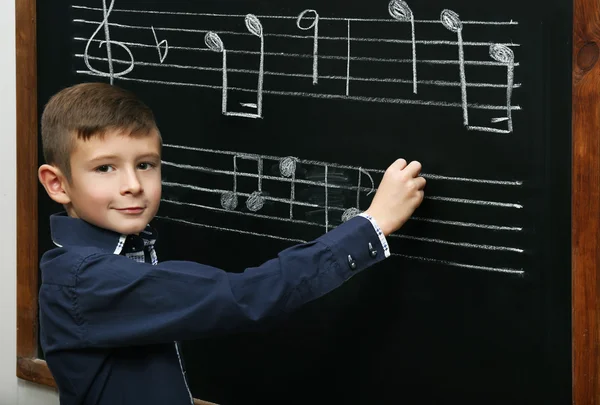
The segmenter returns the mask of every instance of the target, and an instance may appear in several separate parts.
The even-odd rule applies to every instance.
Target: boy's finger
[[[411,177],[415,177],[419,175],[421,170],[422,166],[419,161],[413,161],[404,168],[404,169]]]
[[[426,184],[426,179],[422,177],[416,177],[415,180],[414,180],[418,190],[423,190]]]
[[[405,159],[401,158],[400,158],[396,160],[393,165],[398,167],[399,170],[403,170],[407,165],[407,161]]]

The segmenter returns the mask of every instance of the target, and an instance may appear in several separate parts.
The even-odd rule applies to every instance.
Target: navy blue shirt
[[[121,235],[64,214],[53,214],[50,219],[52,238],[57,247],[45,253],[40,261],[42,282],[39,294],[40,316],[40,339],[47,363],[59,389],[61,405],[114,405],[151,404],[188,405],[192,402],[177,341],[195,339],[217,332],[225,332],[249,325],[264,318],[287,313],[337,288],[352,276],[386,257],[380,237],[368,219],[355,217],[311,242],[290,247],[260,266],[246,269],[240,273],[232,273],[191,261],[167,261],[158,263],[153,245],[157,233],[149,227],[139,235]]]

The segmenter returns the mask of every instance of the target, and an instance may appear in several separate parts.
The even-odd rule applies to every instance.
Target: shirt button
[[[369,253],[372,258],[375,258],[377,255],[377,250],[373,248],[372,244],[370,242],[368,243]]]
[[[357,265],[355,260],[353,259],[351,255],[348,255],[348,262],[349,266],[352,270],[356,270],[357,269]]]

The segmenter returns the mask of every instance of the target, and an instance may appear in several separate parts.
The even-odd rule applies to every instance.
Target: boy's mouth
[[[128,207],[124,208],[117,209],[117,211],[118,211],[125,214],[138,214],[142,212],[143,212],[144,208],[142,207]]]

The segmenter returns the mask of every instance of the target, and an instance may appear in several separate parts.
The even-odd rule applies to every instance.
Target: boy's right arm
[[[160,263],[155,266],[137,262],[122,256],[97,252],[81,255],[72,268],[73,276],[68,286],[42,285],[40,292],[41,323],[47,351],[88,347],[114,347],[193,339],[209,334],[240,327],[264,318],[288,312],[335,289],[355,274],[385,258],[379,237],[368,219],[356,217],[340,225],[314,241],[283,250],[277,257],[256,268],[250,268],[241,273],[230,273],[194,262],[174,261]],[[419,177],[420,165],[414,162],[407,166],[405,161],[399,160],[389,167],[367,212],[387,235],[400,227],[422,201],[424,181]],[[57,255],[42,263],[42,269],[54,260],[62,261],[59,248]]]

